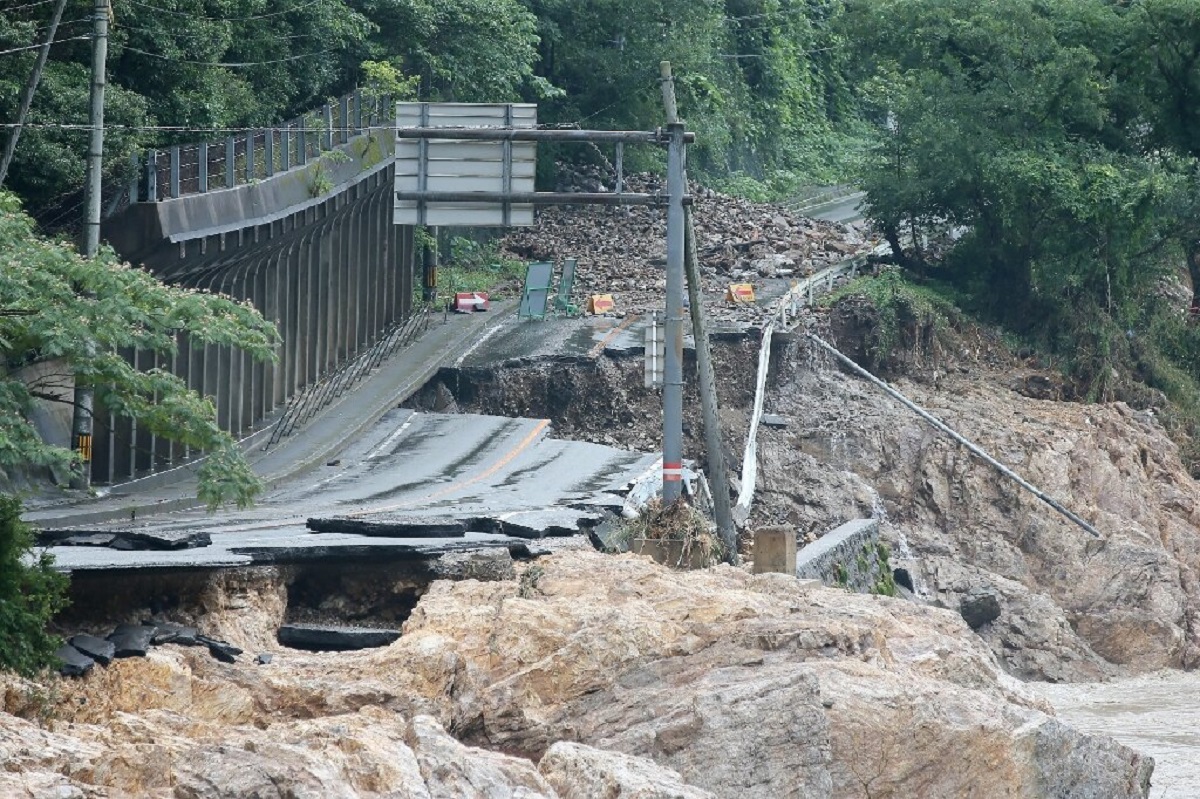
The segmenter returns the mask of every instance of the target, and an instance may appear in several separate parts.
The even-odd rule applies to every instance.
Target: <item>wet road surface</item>
[[[549,421],[464,414],[433,414],[394,409],[335,461],[266,495],[254,509],[206,514],[194,511],[162,516],[142,524],[105,524],[87,528],[97,530],[158,530],[206,532],[212,540],[209,546],[173,551],[118,551],[104,547],[58,546],[49,548],[61,568],[72,570],[168,567],[214,567],[376,555],[413,556],[457,549],[521,544],[519,539],[487,532],[468,532],[464,538],[405,538],[310,532],[306,527],[308,517],[347,517],[361,520],[439,517],[499,520],[531,530],[535,538],[539,529],[576,529],[581,518],[598,518],[597,506],[620,505],[619,489],[655,464],[657,457],[593,444],[551,439]]]

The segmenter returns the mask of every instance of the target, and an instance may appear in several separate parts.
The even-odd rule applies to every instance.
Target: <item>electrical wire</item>
[[[131,31],[153,35],[167,34],[190,38],[209,38],[213,35],[211,30],[205,31],[175,30],[155,30],[137,26],[132,26],[118,23],[110,28],[110,30]],[[282,37],[276,36],[273,40],[288,39],[312,39],[323,38],[312,34],[298,33]]]
[[[136,0],[124,0],[130,3],[156,12],[198,20],[213,22],[230,22],[247,21],[267,18],[284,15],[290,13],[325,2],[325,0],[308,0],[288,9],[257,15],[230,18],[218,17],[210,17],[188,13],[153,5]]]
[[[31,45],[0,51],[0,56],[6,55],[29,50],[39,49],[45,45],[45,42],[37,44]],[[55,44],[80,40],[89,40],[94,37],[90,35],[82,35],[78,36],[63,39],[56,39],[50,44]]]
[[[738,17],[727,17],[722,19],[722,23],[739,23],[739,22],[801,13],[808,10],[805,6],[798,6],[788,9],[781,9],[770,12],[766,12]]]
[[[271,60],[252,62],[214,62],[177,58],[149,52],[123,44],[122,50],[174,63],[227,68],[246,68],[290,62],[327,54],[334,51],[328,49]]]
[[[37,2],[28,3],[24,5],[12,7],[5,10],[7,12],[11,12],[42,5],[54,1],[52,0],[37,0]]]
[[[245,127],[213,127],[154,125],[129,125],[114,123],[107,123],[102,127],[106,131],[135,131],[181,133],[230,134],[287,131],[294,134],[302,130],[295,126],[282,125]],[[49,123],[27,122],[22,125],[14,122],[0,122],[0,129],[10,129],[18,126],[35,129],[75,131],[92,131],[94,126],[84,123]],[[328,126],[305,127],[305,134],[316,134],[328,131],[333,133],[342,132],[356,132],[361,129],[354,126]]]
[[[85,23],[91,24],[94,21],[90,18],[76,19],[78,20],[64,21],[60,22],[57,27],[65,27]],[[38,33],[49,29],[54,26],[47,24],[33,29],[28,32],[32,33]],[[22,24],[21,21],[15,24]]]

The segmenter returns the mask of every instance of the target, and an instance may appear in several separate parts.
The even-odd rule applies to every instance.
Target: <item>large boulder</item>
[[[656,789],[744,798],[860,799],[865,796],[1071,796],[1144,799],[1153,762],[1105,737],[1084,736],[1054,719],[1048,706],[1001,670],[987,647],[954,611],[802,584],[786,574],[753,575],[726,566],[703,572],[675,573],[634,555],[607,556],[581,550],[540,559],[536,592],[521,591],[521,580],[434,582],[406,624],[401,638],[386,648],[350,653],[279,652],[268,670],[246,662],[219,664],[198,648],[164,647],[60,685],[57,705],[30,704],[31,690],[5,691],[5,710],[71,724],[26,736],[30,723],[0,715],[16,746],[2,752],[10,780],[60,774],[79,789],[125,796],[154,795],[175,784],[175,795],[192,797],[276,795],[357,796],[387,795],[421,797],[557,796],[568,775],[585,775],[588,795],[655,796]],[[563,752],[561,741],[592,748]]]

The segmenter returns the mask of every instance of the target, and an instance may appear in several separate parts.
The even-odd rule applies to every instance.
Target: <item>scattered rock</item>
[[[760,423],[765,426],[775,428],[786,428],[790,422],[786,418],[777,414],[763,414],[760,418]]]
[[[155,626],[151,626],[136,624],[120,624],[107,638],[115,647],[114,658],[139,657],[145,656],[151,644],[152,639],[157,629]]]
[[[342,626],[329,626],[288,624],[280,627],[278,633],[279,644],[293,648],[314,651],[345,651],[388,646],[401,636],[400,630]]]
[[[269,653],[259,653],[255,659],[255,663],[259,665],[268,665],[272,663],[273,659],[273,654]]]
[[[963,597],[960,606],[960,613],[970,628],[976,630],[1000,617],[1001,611],[1001,605],[995,593],[984,591],[969,594]]]
[[[108,665],[115,656],[116,648],[114,643],[88,634],[78,634],[70,638],[68,642],[74,648],[102,665]]]
[[[609,797],[613,799],[716,799],[715,794],[687,785],[678,773],[647,758],[599,749],[578,743],[558,742],[551,746],[539,763],[539,771],[561,799],[592,799],[596,797]]]

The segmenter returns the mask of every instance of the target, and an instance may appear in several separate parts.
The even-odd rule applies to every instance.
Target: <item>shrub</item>
[[[55,664],[55,652],[62,642],[47,631],[47,624],[67,603],[68,578],[53,569],[53,558],[46,552],[33,552],[33,532],[20,520],[21,503],[13,497],[0,496],[0,669],[30,676],[42,668]]]

